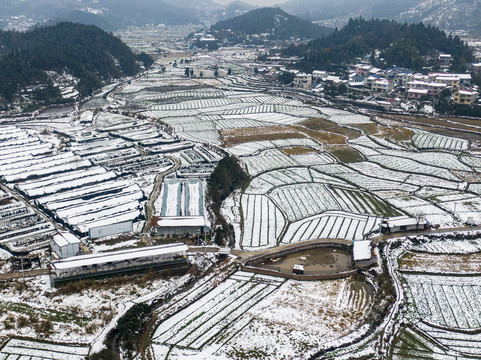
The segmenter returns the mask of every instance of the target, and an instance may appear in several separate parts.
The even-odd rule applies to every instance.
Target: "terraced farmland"
[[[481,292],[481,283],[479,277],[473,276],[420,275],[403,273],[403,276],[406,281],[405,289],[408,295],[409,301],[409,307],[413,317],[418,318],[433,324],[455,329],[476,329],[481,328],[481,304],[479,301],[479,295]]]

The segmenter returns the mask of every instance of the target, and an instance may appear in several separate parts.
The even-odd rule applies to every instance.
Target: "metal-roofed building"
[[[79,253],[80,247],[80,239],[72,233],[66,232],[58,232],[52,236],[50,243],[51,250],[57,254],[61,258],[73,257]]]
[[[76,256],[51,262],[49,268],[51,283],[73,280],[88,277],[95,277],[114,274],[128,271],[132,271],[187,262],[186,256],[188,249],[187,245],[180,243],[176,243],[135,249],[130,249],[104,253],[100,253]]]

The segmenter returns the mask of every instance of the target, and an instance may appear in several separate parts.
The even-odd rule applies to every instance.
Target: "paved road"
[[[0,280],[10,280],[17,279],[25,277],[33,277],[43,275],[48,275],[48,269],[38,269],[36,270],[26,271],[22,273],[23,272],[17,272],[4,274],[0,274]]]
[[[174,161],[175,165],[171,168],[161,173],[156,177],[154,187],[152,192],[145,206],[145,219],[146,219],[143,230],[143,233],[148,233],[151,226],[151,219],[153,214],[153,210],[154,206],[153,205],[159,194],[164,177],[169,174],[177,170],[180,166],[179,160],[173,157],[169,156],[165,156],[165,157]]]
[[[429,230],[414,232],[413,231],[407,232],[400,232],[376,236],[372,238],[373,244],[378,244],[379,242],[395,238],[412,236],[429,235],[446,233],[450,233],[466,231],[472,230],[476,231],[477,230],[481,230],[481,226],[463,226],[465,227],[447,228],[441,229]]]

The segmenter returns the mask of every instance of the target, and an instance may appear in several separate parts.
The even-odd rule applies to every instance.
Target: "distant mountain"
[[[327,34],[332,30],[316,25],[311,22],[289,14],[278,8],[262,8],[249,11],[242,15],[223,21],[221,21],[211,27],[210,31],[218,40],[241,41],[253,36],[264,36],[272,40],[285,40],[293,38],[310,39],[317,38]]]
[[[326,0],[290,0],[280,6],[286,11],[312,21],[319,21],[323,24],[345,24],[351,18],[362,16],[368,18],[381,18],[394,19],[398,21],[412,23],[420,21],[437,26],[444,30],[455,32],[463,32],[481,35],[481,0],[340,0],[336,1]]]
[[[109,31],[127,27],[131,25],[138,26],[149,24],[160,24],[175,25],[193,23],[199,23],[195,10],[174,5],[166,1],[157,0],[55,0],[14,0],[10,2],[3,1],[0,7],[1,17],[22,15],[40,22],[48,19],[59,18],[70,21],[77,21],[88,24],[95,24]]]
[[[49,78],[47,71],[69,74],[78,79],[77,90],[83,95],[88,95],[101,86],[103,81],[135,74],[140,70],[136,60],[145,60],[145,65],[150,65],[152,60],[147,55],[137,56],[118,38],[94,26],[69,23],[60,23],[53,26],[40,27],[28,32],[0,31],[0,46],[3,55],[0,59],[0,98],[11,100],[18,91],[28,86],[45,87],[49,89],[48,97],[54,97],[59,95]]]
[[[241,1],[234,1],[225,6],[227,7],[222,11],[218,17],[219,20],[224,20],[236,17],[237,16],[242,15],[254,9],[254,6],[245,3]]]
[[[325,70],[337,70],[347,64],[355,62],[357,58],[370,55],[372,64],[379,67],[399,66],[421,71],[425,66],[432,65],[428,59],[436,59],[439,52],[450,53],[453,57],[453,71],[465,71],[466,64],[474,60],[472,50],[456,36],[452,36],[430,25],[425,25],[421,23],[406,25],[390,20],[373,19],[369,20],[359,18],[350,20],[346,26],[330,35],[320,39],[313,40],[306,44],[290,47],[284,50],[284,55],[295,56],[302,58],[298,65],[302,70],[311,71],[315,68]],[[380,52],[379,56],[375,55],[376,51]]]
[[[463,31],[477,36],[481,35],[481,0],[427,0],[421,2],[417,5],[401,13],[397,18],[402,21],[413,22],[421,21],[432,24],[446,30],[454,32]]]
[[[313,20],[322,20],[340,18],[357,17],[394,18],[400,13],[421,2],[423,0],[340,0],[336,1],[326,0],[292,0],[281,5],[282,8],[291,13]]]

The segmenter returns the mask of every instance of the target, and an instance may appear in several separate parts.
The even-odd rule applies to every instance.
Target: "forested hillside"
[[[293,56],[298,56],[302,58],[298,65],[302,69],[310,71],[315,68],[329,70],[335,70],[344,64],[352,63],[357,58],[372,53],[371,59],[373,64],[383,67],[395,65],[414,69],[419,71],[429,64],[429,56],[436,57],[436,51],[451,54],[453,58],[453,71],[464,71],[467,63],[473,61],[472,50],[456,36],[449,35],[435,27],[421,23],[408,25],[389,20],[372,19],[368,20],[359,18],[350,20],[346,26],[330,35],[299,46],[292,46],[284,50],[284,55]],[[379,56],[374,56],[376,49],[380,51]]]
[[[17,91],[29,85],[40,84],[49,84],[49,79],[45,71],[65,72],[79,79],[77,86],[78,91],[83,95],[88,95],[101,86],[103,81],[128,75],[135,75],[140,69],[136,61],[141,58],[147,66],[151,65],[152,59],[144,54],[137,56],[119,39],[112,35],[105,32],[97,27],[71,23],[60,23],[53,26],[42,27],[23,33],[12,31],[0,31],[0,46],[1,50],[0,63],[0,95],[10,101]]]
[[[278,8],[262,8],[249,11],[244,14],[231,19],[219,22],[211,27],[211,31],[217,39],[222,40],[227,39],[233,42],[237,41],[240,42],[251,36],[255,35],[268,34],[267,37],[272,40],[284,40],[292,38],[312,39],[320,37],[333,31],[312,23],[308,21],[289,14]]]

